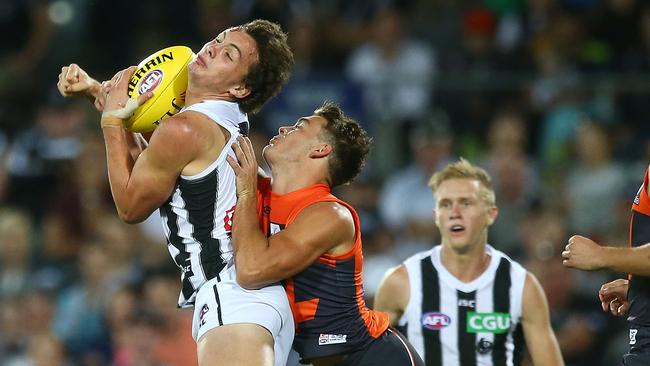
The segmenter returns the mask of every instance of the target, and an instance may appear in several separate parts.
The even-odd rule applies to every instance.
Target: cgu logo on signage
[[[467,312],[467,322],[466,329],[468,333],[491,333],[500,334],[509,332],[511,321],[509,313],[485,313]]]
[[[440,330],[440,329],[448,326],[451,322],[450,317],[445,314],[437,312],[429,312],[422,315],[421,322],[423,327],[430,330]]]

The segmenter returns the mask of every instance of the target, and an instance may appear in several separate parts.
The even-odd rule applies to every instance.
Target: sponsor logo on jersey
[[[338,344],[346,343],[347,341],[347,335],[339,334],[320,334],[319,337],[318,344],[319,346],[323,345]]]
[[[629,344],[631,345],[635,345],[636,343],[636,336],[638,332],[638,330],[636,329],[629,329],[629,340],[630,338]]]
[[[151,71],[146,75],[145,75],[140,84],[138,91],[140,95],[145,94],[146,92],[155,90],[158,85],[160,84],[163,79],[163,73],[160,69],[156,69]]]
[[[487,313],[467,312],[467,318],[466,331],[469,333],[493,333],[498,334],[507,333],[510,329],[511,321],[509,313]]]
[[[476,304],[476,301],[474,300],[462,299],[458,299],[458,306],[460,307],[464,307],[475,308]]]
[[[445,314],[437,312],[429,312],[422,315],[421,320],[422,326],[427,329],[432,330],[439,330],[448,326],[451,324],[451,318]]]
[[[476,349],[478,353],[484,355],[489,353],[492,352],[494,344],[488,340],[484,338],[481,338],[477,344]]]
[[[203,326],[206,322],[205,318],[209,310],[209,308],[207,304],[206,305],[205,303],[201,309],[199,316],[199,327]]]

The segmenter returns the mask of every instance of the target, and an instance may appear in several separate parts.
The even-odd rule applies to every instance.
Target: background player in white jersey
[[[399,325],[428,365],[460,366],[475,365],[520,365],[523,335],[534,365],[558,366],[563,364],[558,344],[550,325],[548,305],[543,291],[535,277],[505,255],[487,244],[488,227],[495,221],[498,212],[490,177],[484,170],[462,159],[433,175],[429,183],[436,200],[434,217],[441,234],[441,245],[412,256],[401,265],[388,271],[379,288],[375,298],[375,309],[388,312],[392,325]]]
[[[287,44],[286,34],[274,23],[258,20],[225,31],[203,46],[189,65],[189,78],[185,109],[162,124],[154,131],[146,148],[133,156],[130,151],[134,146],[132,136],[122,128],[122,120],[107,112],[119,110],[126,105],[128,81],[135,67],[123,70],[102,86],[74,64],[61,70],[58,86],[64,96],[81,95],[96,100],[96,106],[104,111],[101,122],[106,147],[110,185],[117,210],[121,219],[129,223],[140,222],[160,207],[172,257],[182,272],[183,286],[178,306],[191,306],[200,301],[194,312],[193,334],[197,341],[199,365],[284,365],[293,337],[293,324],[286,296],[281,286],[271,286],[255,291],[244,291],[235,282],[228,216],[234,207],[236,198],[235,176],[225,158],[232,153],[230,146],[248,125],[246,113],[255,112],[287,82],[294,58]]]

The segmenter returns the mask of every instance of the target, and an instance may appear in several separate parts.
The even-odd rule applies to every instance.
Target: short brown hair
[[[257,113],[265,103],[279,92],[282,87],[289,79],[294,60],[293,54],[287,43],[287,34],[283,32],[278,24],[265,20],[257,19],[232,29],[243,30],[255,40],[258,52],[258,61],[250,69],[244,81],[246,85],[251,91],[249,95],[238,101],[241,109],[247,113]]]
[[[365,130],[361,127],[357,121],[345,115],[341,108],[337,104],[327,101],[321,107],[314,111],[315,114],[325,119],[327,122],[324,139],[328,141],[333,147],[329,160],[330,186],[334,187],[351,182],[359,173],[363,167],[370,148],[371,139]]]
[[[479,181],[481,187],[478,195],[490,206],[495,206],[496,204],[495,193],[492,186],[491,178],[487,172],[483,169],[470,163],[469,161],[461,157],[460,160],[454,163],[448,164],[444,169],[433,174],[429,181],[428,185],[432,190],[435,193],[444,181],[452,179],[470,179]]]

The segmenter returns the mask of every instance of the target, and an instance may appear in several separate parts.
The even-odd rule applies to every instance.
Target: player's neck
[[[186,96],[185,105],[187,106],[198,103],[205,100],[221,100],[230,101],[234,102],[235,101],[232,97],[228,92],[221,93],[207,92],[190,92],[188,89]]]
[[[286,194],[303,188],[322,183],[327,183],[322,174],[315,171],[298,167],[295,165],[291,167],[278,167],[274,166],[271,168],[272,182],[272,191],[277,194]]]
[[[452,275],[462,282],[469,283],[477,278],[488,268],[490,261],[490,257],[486,251],[485,245],[479,245],[467,252],[460,253],[448,247],[443,245],[441,252],[441,263]]]

